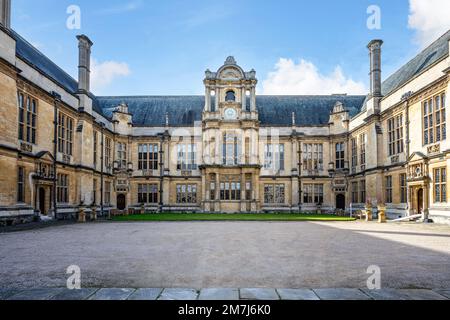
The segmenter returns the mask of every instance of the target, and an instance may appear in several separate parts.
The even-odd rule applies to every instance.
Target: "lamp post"
[[[58,104],[61,100],[61,95],[52,90],[51,95],[54,101],[54,121],[53,126],[54,124],[53,147],[53,182],[52,195],[54,215],[54,219],[57,220],[57,201],[56,197],[57,195],[56,191],[57,185],[57,147],[58,131],[57,133],[58,127]]]

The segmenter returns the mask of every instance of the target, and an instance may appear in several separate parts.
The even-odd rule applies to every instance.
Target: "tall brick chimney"
[[[381,49],[383,42],[382,40],[372,40],[368,45],[370,60],[370,93],[372,97],[382,97],[381,86]]]
[[[90,71],[91,49],[93,43],[87,36],[83,35],[76,36],[78,40],[79,54],[79,66],[78,89],[79,93],[88,93],[90,90]]]
[[[11,0],[0,0],[0,24],[7,29],[10,29],[11,17]]]

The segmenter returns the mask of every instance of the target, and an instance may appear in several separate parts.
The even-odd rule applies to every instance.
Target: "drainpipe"
[[[103,217],[104,209],[104,129],[105,125],[104,123],[100,123],[101,127],[101,171],[100,175],[101,181],[100,200],[101,210],[101,214],[100,212],[101,217]]]
[[[159,152],[160,160],[159,158],[160,174],[160,178],[159,197],[159,208],[158,210],[161,214],[163,207],[163,186],[164,166],[164,149],[163,151],[164,145],[164,139],[165,141],[164,134],[163,134],[160,139],[160,147]]]
[[[412,93],[413,92],[407,92],[402,98],[402,99],[406,105],[405,127],[406,143],[406,158],[408,159],[410,155],[410,127],[409,129],[410,121],[410,111],[409,98],[411,97]],[[410,207],[411,197],[412,196],[407,182],[406,180],[407,190],[407,206],[406,208],[408,215],[411,215]],[[406,172],[406,179],[408,179],[408,172]],[[408,164],[406,164],[406,168],[408,168]]]
[[[54,91],[50,92],[54,100],[54,121],[53,150],[53,182],[52,195],[54,214],[54,219],[57,220],[57,201],[56,197],[57,195],[56,191],[57,185],[57,143],[58,135],[57,137],[58,123],[57,124],[58,117],[57,119],[58,113],[58,104],[61,100],[61,95],[60,95]]]

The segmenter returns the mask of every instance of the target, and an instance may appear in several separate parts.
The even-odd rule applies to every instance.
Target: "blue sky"
[[[312,89],[324,94],[322,88],[303,88],[301,84],[310,81],[301,74],[311,74],[319,82],[332,84],[336,79],[336,68],[339,67],[344,85],[331,88],[347,89],[357,91],[368,86],[368,56],[366,45],[373,38],[384,39],[383,56],[383,77],[387,76],[419,52],[423,45],[418,38],[420,26],[415,29],[408,25],[412,2],[425,0],[347,0],[343,1],[317,0],[312,1],[296,0],[258,1],[254,0],[204,1],[190,1],[112,0],[108,1],[64,0],[13,0],[13,28],[74,77],[77,73],[77,46],[75,35],[82,33],[88,35],[94,43],[92,56],[98,69],[96,76],[94,93],[104,95],[159,95],[204,94],[203,83],[204,72],[207,68],[214,70],[221,66],[228,55],[234,55],[238,63],[246,70],[255,68],[259,82],[258,93],[275,93],[273,81],[284,87],[285,73],[293,72],[291,79],[302,78],[289,89],[299,94],[309,93]],[[66,27],[67,7],[73,4],[81,8],[81,30],[70,30]],[[369,30],[366,25],[368,5],[377,4],[381,9],[381,30]],[[346,85],[349,81],[358,85]]]

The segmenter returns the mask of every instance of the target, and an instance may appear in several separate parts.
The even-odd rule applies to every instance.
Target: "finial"
[[[237,64],[235,58],[233,56],[229,56],[229,58],[228,56],[225,62],[225,65],[235,65]]]

